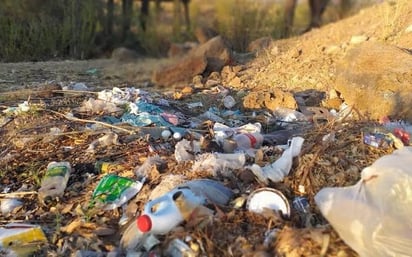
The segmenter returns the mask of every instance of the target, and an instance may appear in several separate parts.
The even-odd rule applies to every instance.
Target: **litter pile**
[[[336,232],[329,224],[327,202],[332,201],[332,207],[336,208],[330,221],[334,228],[340,203],[328,198],[334,191],[318,194],[326,187],[352,186],[365,177],[361,171],[381,157],[392,153],[395,148],[408,150],[410,125],[386,120],[384,124],[357,120],[356,114],[348,106],[334,112],[310,106],[312,114],[304,114],[293,109],[279,108],[273,111],[261,110],[248,110],[242,107],[243,92],[235,92],[221,86],[216,86],[209,89],[196,92],[180,92],[171,95],[145,91],[131,87],[107,89],[99,92],[67,90],[53,90],[48,97],[28,100],[15,106],[4,106],[0,124],[2,139],[0,150],[1,175],[0,180],[2,223],[0,230],[0,248],[5,253],[15,252],[20,256],[27,256],[34,253],[43,256],[124,256],[325,256],[356,256],[355,252],[341,240],[338,234],[357,252],[368,255],[368,248],[357,247],[358,237],[343,236],[342,227]],[[403,253],[408,247],[400,249],[395,244],[387,253]],[[350,204],[342,198],[342,206],[349,208]],[[389,188],[393,181],[386,179],[385,185]],[[367,207],[369,198],[362,201]],[[388,219],[385,224],[394,224]]]

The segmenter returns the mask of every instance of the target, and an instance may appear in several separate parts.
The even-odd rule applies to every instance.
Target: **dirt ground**
[[[65,195],[57,201],[41,203],[35,193],[20,196],[24,205],[0,220],[2,226],[11,222],[40,224],[48,240],[32,256],[70,256],[78,250],[86,250],[106,253],[119,249],[119,240],[125,228],[117,225],[122,211],[101,211],[91,214],[86,210],[92,193],[98,182],[104,175],[95,171],[94,163],[99,160],[122,163],[126,167],[117,174],[130,177],[134,176],[133,170],[155,153],[148,151],[150,145],[160,142],[138,137],[139,129],[127,126],[123,130],[113,129],[119,136],[119,144],[97,148],[93,154],[86,154],[88,148],[92,142],[108,132],[110,128],[104,127],[94,131],[85,131],[84,127],[101,114],[73,112],[82,119],[74,120],[63,114],[80,106],[84,100],[96,94],[87,92],[74,94],[48,91],[53,84],[68,85],[72,82],[82,82],[95,91],[117,87],[132,87],[148,90],[156,101],[165,97],[162,93],[175,92],[175,88],[155,88],[150,81],[151,73],[158,66],[171,60],[145,59],[130,63],[117,63],[109,59],[97,60],[0,64],[0,101],[2,110],[29,99],[37,111],[10,117],[2,116],[0,155],[0,191],[37,191],[48,162],[55,160],[68,160],[73,166],[74,172],[70,178]],[[358,256],[339,237],[320,214],[312,198],[323,187],[353,185],[359,178],[360,171],[381,156],[391,152],[394,148],[382,149],[369,147],[363,144],[362,131],[376,125],[369,121],[353,122],[349,125],[330,122],[313,127],[301,134],[306,140],[299,158],[295,161],[291,172],[282,183],[270,183],[270,187],[278,189],[291,201],[304,185],[313,216],[309,223],[302,224],[302,218],[295,210],[289,219],[284,220],[273,214],[262,216],[248,212],[244,207],[239,209],[231,208],[214,210],[218,213],[211,223],[195,228],[187,224],[180,230],[163,237],[162,247],[172,238],[190,239],[190,247],[198,249],[198,256]],[[240,76],[242,87],[235,90],[263,90],[269,87],[279,87],[295,92],[313,89],[327,93],[333,88],[335,76],[335,65],[354,44],[351,40],[354,36],[365,36],[370,40],[382,41],[412,50],[412,4],[409,0],[389,1],[363,10],[352,17],[314,30],[301,36],[273,42],[270,47],[259,52],[256,58],[242,65],[243,71]],[[210,174],[191,172],[191,163],[176,163],[172,149],[159,153],[167,163],[167,169],[152,170],[148,177],[148,182],[128,206],[127,213],[131,217],[142,208],[151,190],[168,174],[185,174],[189,179],[200,178],[211,178]],[[208,91],[194,93],[178,102],[170,98],[171,107],[179,110],[188,121],[221,100],[218,92]],[[212,178],[220,181],[235,191],[237,196],[247,195],[252,191],[263,186],[246,170],[238,170],[230,177],[218,176]],[[256,116],[244,109],[248,121],[262,121],[266,133],[276,132],[276,126],[272,123],[265,121],[263,111]],[[209,141],[213,136],[210,122],[204,122],[197,128]],[[334,132],[337,140],[331,145],[320,145],[323,135]],[[280,156],[272,147],[260,160],[263,164]],[[268,244],[264,244],[265,232],[277,230],[279,235]],[[187,108],[186,103],[204,100],[204,106],[200,109]],[[50,135],[50,128],[58,127],[62,132],[57,138]],[[48,92],[39,94],[33,92],[41,88]],[[213,146],[209,145],[204,150],[213,151]]]

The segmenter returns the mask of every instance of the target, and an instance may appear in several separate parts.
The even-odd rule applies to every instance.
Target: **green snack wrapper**
[[[127,178],[118,176],[114,174],[109,174],[104,177],[101,180],[94,191],[92,197],[92,203],[97,207],[101,208],[105,210],[112,210],[116,208],[120,207],[128,201],[138,193],[141,189],[143,185],[143,182],[137,181]]]

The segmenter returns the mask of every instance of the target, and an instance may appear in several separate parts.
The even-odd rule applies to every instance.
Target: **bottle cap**
[[[147,215],[141,215],[141,216],[137,218],[137,227],[138,227],[140,231],[145,232],[143,233],[150,231],[152,227],[152,223],[150,217]]]

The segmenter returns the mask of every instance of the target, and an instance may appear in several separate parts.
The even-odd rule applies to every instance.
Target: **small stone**
[[[412,31],[412,24],[408,26],[405,30],[406,33],[411,33]]]
[[[240,78],[236,76],[236,77],[233,78],[229,83],[229,85],[235,88],[238,88],[242,86],[242,83]]]
[[[333,45],[326,47],[324,51],[325,53],[329,55],[334,54],[340,51],[342,49],[338,46],[336,45]]]
[[[369,38],[368,36],[364,35],[355,35],[351,37],[350,44],[354,45],[362,43],[368,40]]]
[[[221,76],[219,72],[214,71],[213,73],[212,71],[208,77],[208,79],[216,80],[219,81],[221,80]]]
[[[273,46],[275,47],[272,47],[270,51],[271,55],[275,56],[279,55],[280,51],[278,46]]]
[[[184,94],[192,94],[193,92],[193,88],[189,86],[187,86],[183,88],[181,92]]]
[[[211,79],[208,79],[205,84],[206,89],[207,88],[211,88],[211,87],[219,85],[219,81]]]

